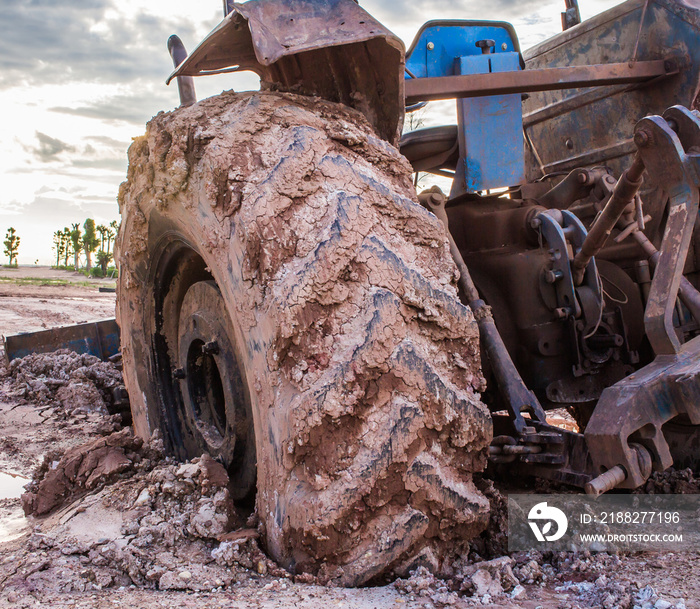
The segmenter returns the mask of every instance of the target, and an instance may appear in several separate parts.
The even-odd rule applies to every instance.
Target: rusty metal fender
[[[176,76],[194,76],[248,70],[258,73],[265,86],[273,89],[317,96],[355,108],[364,114],[381,137],[397,145],[404,112],[404,89],[405,47],[399,38],[351,0],[253,0],[245,3],[233,3],[231,12],[192,52],[167,79],[168,84]]]

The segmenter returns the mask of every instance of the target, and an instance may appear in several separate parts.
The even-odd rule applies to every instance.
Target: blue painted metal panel
[[[457,104],[459,127],[460,157],[451,196],[518,184],[523,180],[524,172],[521,96],[515,94],[458,100]],[[435,22],[426,24],[419,33],[407,55],[407,78],[435,77],[520,70],[522,66],[518,42],[511,25],[501,22],[464,21],[460,22]],[[484,54],[475,42],[490,39],[496,43],[491,53]]]
[[[470,55],[480,55],[482,50],[475,45],[478,40],[491,39],[495,41],[494,53],[513,52],[519,53],[519,44],[510,24],[499,22],[469,21],[448,21],[444,22],[428,22],[418,34],[406,56],[406,67],[416,77],[432,77],[456,75],[455,58]],[[429,43],[434,47],[429,49]]]
[[[458,118],[460,126],[460,154],[463,171],[459,167],[453,194],[458,194],[462,188],[471,193],[483,190],[519,184],[523,180],[524,170],[521,98],[519,94],[462,99],[458,101]],[[465,74],[511,71],[519,70],[519,57],[517,53],[506,53],[461,57],[457,63],[460,73]]]

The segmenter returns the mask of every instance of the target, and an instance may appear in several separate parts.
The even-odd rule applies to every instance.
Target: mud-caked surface
[[[10,363],[6,373],[8,382],[5,389],[8,397],[21,399],[41,404],[62,406],[66,412],[86,412],[95,411],[106,415],[114,401],[112,390],[123,384],[121,374],[114,364],[105,362],[90,354],[81,354],[65,349],[46,354],[34,354],[14,360]]]
[[[123,223],[117,246],[120,271],[118,318],[127,341],[123,346],[126,380],[136,408],[135,430],[146,437],[157,424],[155,384],[143,363],[151,348],[149,320],[138,321],[142,302],[150,302],[147,271],[156,258],[161,226],[195,244],[218,285],[243,342],[243,364],[252,398],[257,437],[258,509],[264,528],[264,541],[272,554],[290,568],[347,584],[363,583],[389,570],[400,573],[422,564],[437,571],[488,523],[488,502],[472,482],[472,473],[484,469],[491,432],[491,419],[477,392],[483,389],[476,321],[457,296],[457,272],[441,222],[417,202],[410,166],[394,147],[377,137],[362,115],[341,105],[293,95],[263,92],[252,94],[225,93],[176,112],[157,116],[129,150],[129,175],[119,194]],[[162,329],[172,361],[177,361],[176,332]]]
[[[228,477],[221,465],[206,456],[180,465],[163,460],[158,446],[142,445],[127,429],[82,447],[82,469],[101,479],[101,483],[85,484],[89,494],[82,493],[77,500],[69,494],[54,504],[50,515],[42,519],[26,541],[22,558],[8,565],[4,586],[18,595],[75,592],[127,586],[163,590],[209,590],[228,587],[246,577],[239,573],[284,574],[256,545],[256,529],[243,529],[228,492]],[[52,474],[57,471],[63,473],[76,459],[75,451],[35,481],[34,501],[40,502],[45,495],[54,500]],[[128,450],[120,454],[122,465],[127,460],[130,464],[106,474],[101,456],[105,446],[118,446]]]
[[[227,490],[227,474],[218,463],[205,456],[179,464],[162,455],[159,438],[143,443],[126,428],[122,429],[113,416],[78,408],[66,413],[56,399],[57,388],[51,389],[42,405],[7,395],[14,386],[7,376],[0,385],[0,441],[13,437],[11,450],[2,452],[2,468],[35,479],[30,487],[37,495],[52,476],[63,480],[72,468],[68,464],[80,464],[67,481],[79,482],[43,516],[24,519],[24,532],[13,539],[0,532],[0,606],[16,608],[40,607],[106,609],[114,606],[188,608],[308,607],[434,609],[445,607],[600,608],[680,609],[700,606],[700,561],[696,554],[653,554],[621,555],[523,552],[497,555],[505,534],[505,500],[489,480],[477,482],[492,504],[490,528],[473,540],[470,549],[448,563],[442,578],[421,567],[403,577],[372,588],[342,589],[319,584],[318,577],[292,575],[276,565],[260,547],[261,528],[255,513],[237,511]],[[690,493],[697,480],[695,473],[670,471],[654,476],[659,492],[679,492],[679,483]],[[19,497],[0,501],[0,522],[8,510],[21,511]],[[105,459],[121,465],[109,473],[104,470]],[[30,418],[37,409],[45,418],[34,421]],[[35,380],[28,366],[25,379]],[[44,457],[53,450],[56,457],[48,461]]]

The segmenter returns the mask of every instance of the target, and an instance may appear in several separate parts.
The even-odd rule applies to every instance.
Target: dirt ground
[[[472,551],[454,564],[453,575],[443,581],[420,569],[409,578],[361,589],[331,588],[312,578],[293,576],[273,564],[257,542],[256,517],[236,513],[227,494],[225,477],[206,457],[181,465],[160,454],[157,438],[142,446],[110,411],[109,390],[120,374],[110,365],[66,354],[24,360],[8,368],[0,364],[0,607],[222,607],[386,608],[479,607],[565,608],[586,607],[665,608],[700,607],[700,558],[695,554],[588,555],[523,553],[483,559],[478,552],[501,541],[504,514],[497,504],[490,529],[474,544]],[[57,319],[68,322],[94,320],[108,316],[114,295],[98,293],[94,288],[24,286],[20,289],[0,282],[0,332],[55,325]],[[35,475],[24,504],[37,513],[47,509],[46,515],[24,517],[19,494]],[[48,490],[52,484],[61,491],[52,495]]]
[[[114,287],[115,283],[114,279],[89,279],[83,275],[75,272],[55,270],[45,267],[29,267],[14,268],[0,267],[0,335],[7,335],[114,317],[115,311],[115,294],[99,292],[99,287]]]

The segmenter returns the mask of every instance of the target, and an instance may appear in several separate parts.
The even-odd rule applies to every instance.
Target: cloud
[[[53,138],[36,130],[35,134],[40,146],[36,148],[31,148],[31,152],[42,162],[49,162],[58,160],[59,155],[64,152],[71,152],[75,150],[74,147],[56,138]]]
[[[98,135],[85,136],[84,140],[89,141],[95,142],[104,146],[113,148],[126,149],[129,144],[128,142],[115,139],[108,136]]]
[[[125,14],[116,0],[80,0],[68,3],[52,2],[45,0],[3,0],[0,6],[0,90],[23,85],[58,84],[74,82],[127,83],[142,77],[163,80],[173,67],[165,46],[169,35],[176,32],[193,42],[197,37],[194,24],[176,15],[151,16],[140,10]]]
[[[21,213],[23,218],[30,224],[59,227],[74,222],[83,222],[88,217],[93,217],[99,222],[107,221],[118,217],[118,206],[116,200],[116,194],[111,200],[102,196],[94,196],[87,193],[74,197],[52,196],[48,193],[44,195],[38,195],[30,202],[26,204],[10,203],[0,208],[0,222],[7,216],[14,216],[17,212]]]
[[[167,88],[159,83],[155,86],[142,83],[140,87],[135,86],[136,92],[117,95],[74,107],[60,106],[50,107],[49,111],[53,112],[106,121],[120,121],[141,126],[159,111],[164,109],[173,107],[177,102],[177,90]]]
[[[526,15],[536,12],[542,5],[541,0],[492,0],[486,4],[478,4],[472,0],[427,0],[417,3],[411,0],[395,0],[389,4],[381,0],[365,0],[360,2],[361,6],[381,22],[391,29],[397,29],[397,33],[407,36],[413,36],[407,31],[417,32],[420,25],[430,20],[449,19],[482,19],[511,21]],[[407,46],[411,43],[411,39],[404,39]]]
[[[107,158],[91,160],[85,159],[77,159],[72,161],[71,165],[76,168],[100,169],[117,172],[125,175],[127,168],[127,159],[125,155],[123,158]]]

